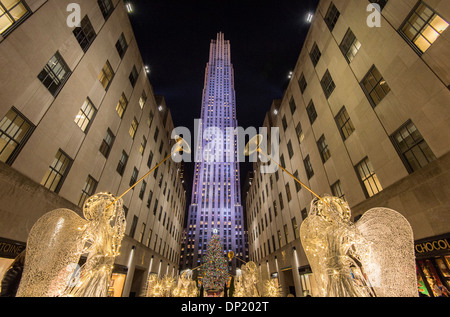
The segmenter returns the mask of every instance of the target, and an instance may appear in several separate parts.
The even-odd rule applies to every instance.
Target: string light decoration
[[[278,280],[276,279],[269,279],[264,282],[263,291],[263,297],[281,297],[281,289],[278,283]]]
[[[417,297],[417,281],[415,269],[414,240],[411,226],[403,216],[394,210],[383,208],[375,208],[367,211],[356,224],[350,221],[351,211],[347,203],[336,197],[326,196],[321,199],[314,199],[311,204],[311,208],[307,218],[303,221],[300,230],[302,244],[315,277],[320,297]]]
[[[234,297],[261,297],[261,294],[259,290],[259,286],[260,276],[258,268],[254,262],[251,261],[241,266],[241,274],[236,278],[235,283],[235,290]]]
[[[222,246],[220,242],[220,236],[214,233],[208,244],[202,267],[203,276],[203,283],[205,291],[220,291],[224,289],[225,284],[228,280],[229,275],[228,271],[226,258],[223,256],[224,252]]]

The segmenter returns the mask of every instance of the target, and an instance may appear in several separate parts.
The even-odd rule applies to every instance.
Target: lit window
[[[35,126],[23,116],[13,107],[0,122],[0,161],[12,166],[13,161],[17,156],[20,150],[29,138]]]
[[[301,123],[299,122],[296,127],[296,133],[299,143],[301,144],[304,138],[304,132],[303,134]]]
[[[138,126],[138,123],[136,118],[134,118],[132,122],[129,130],[129,134],[133,140],[135,137]]]
[[[48,170],[41,181],[41,185],[42,185],[52,191],[58,193],[69,171],[72,161],[63,151],[59,150],[58,151],[53,161]]]
[[[415,172],[425,166],[430,162],[436,159],[435,156],[417,128],[410,120],[391,136],[391,138],[409,173]]]
[[[114,76],[114,73],[110,64],[108,60],[103,67],[101,72],[98,78],[105,90],[108,90],[110,84]]]
[[[68,79],[71,74],[71,71],[61,56],[58,51],[48,62],[44,68],[38,76],[39,79],[42,83],[49,91],[53,96],[56,96],[62,88],[65,83]]]
[[[89,175],[86,181],[84,188],[82,189],[82,193],[81,193],[78,205],[79,207],[83,207],[84,204],[86,200],[87,199],[93,195],[94,195],[97,187],[98,183],[94,178]]]
[[[122,118],[123,118],[124,113],[126,110],[128,105],[128,101],[124,93],[123,92],[116,107],[116,111],[121,119]]]
[[[31,14],[31,13],[24,0],[0,0],[0,34],[4,36],[10,31],[27,17]]]
[[[369,197],[371,197],[383,190],[382,187],[374,171],[371,163],[367,157],[363,161],[356,166],[356,169],[366,195]]]
[[[428,6],[424,2],[420,1],[418,5],[411,13],[404,23],[400,31],[407,39],[412,44],[423,53],[427,50],[447,28],[450,24]]]
[[[147,143],[147,140],[145,136],[144,136],[140,146],[139,152],[142,156],[144,154]]]
[[[144,90],[140,98],[139,103],[140,108],[143,109],[144,106],[147,100],[147,96],[145,92]]]
[[[89,98],[87,98],[76,117],[74,121],[81,130],[86,133],[96,113],[96,110],[91,101]]]

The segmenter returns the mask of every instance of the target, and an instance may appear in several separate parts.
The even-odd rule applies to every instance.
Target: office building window
[[[133,118],[133,120],[130,127],[129,132],[130,137],[133,139],[135,138],[136,132],[138,128],[138,123],[136,118]]]
[[[355,130],[354,126],[346,110],[345,106],[344,106],[335,118],[338,128],[344,141],[352,134]]]
[[[106,158],[108,158],[112,147],[114,143],[115,137],[111,130],[108,127],[107,132],[105,137],[103,140],[99,150],[103,155]]]
[[[293,149],[291,140],[290,139],[287,145],[288,153],[291,160],[294,155],[294,151]]]
[[[71,75],[71,71],[58,51],[48,62],[44,68],[38,76],[39,79],[42,83],[49,91],[55,98],[70,76]]]
[[[318,63],[321,57],[321,53],[317,45],[317,43],[314,43],[313,47],[310,53],[310,57],[312,62],[314,66],[315,67]]]
[[[318,141],[317,144],[320,155],[322,159],[322,162],[325,163],[331,156],[331,154],[328,145],[324,136],[323,134]]]
[[[287,201],[290,202],[292,198],[290,188],[290,186],[288,182],[285,186],[286,193],[287,197]]]
[[[86,200],[90,197],[95,194],[98,183],[93,177],[89,175],[87,178],[85,185],[82,190],[78,204],[79,207],[83,207],[84,204]]]
[[[9,165],[11,165],[31,135],[34,129],[34,125],[14,108],[12,108],[7,113],[0,121],[0,161]]]
[[[143,240],[146,228],[146,224],[144,223],[143,222],[141,229],[138,240],[139,243],[143,243]]]
[[[114,76],[114,72],[108,60],[106,62],[101,71],[98,78],[102,85],[105,90],[108,90]]]
[[[95,116],[96,112],[97,111],[92,102],[89,98],[87,98],[78,113],[74,121],[81,130],[86,134]]]
[[[139,153],[142,155],[144,155],[145,149],[147,144],[147,140],[145,136],[143,136],[143,139],[140,146]]]
[[[122,33],[119,38],[117,42],[116,43],[116,49],[121,59],[123,58],[127,50],[128,46],[127,42],[123,33]]]
[[[405,124],[391,136],[391,140],[393,141],[394,145],[397,150],[409,173],[412,173],[420,169],[425,166],[436,158],[428,145],[414,124],[410,121]]]
[[[130,84],[131,82],[132,87],[135,87],[137,80],[139,75],[137,70],[135,66],[133,66],[133,68],[129,76]]]
[[[340,180],[337,181],[337,182],[332,185],[331,184],[331,189],[333,196],[340,198],[343,200],[346,200],[344,192],[343,192]]]
[[[288,228],[287,224],[284,224],[283,228],[284,228],[285,243],[287,244],[289,243]]]
[[[449,23],[424,2],[420,1],[401,27],[400,32],[407,40],[410,43],[417,49],[419,53],[423,53],[427,51],[429,47],[433,44],[448,27]]]
[[[284,204],[283,200],[282,193],[279,193],[279,197],[280,207],[282,211],[284,208]]]
[[[42,185],[52,191],[58,193],[61,188],[66,177],[70,169],[72,163],[72,159],[68,156],[61,150],[58,150],[57,154],[56,154],[54,159],[48,170],[41,181],[41,185]]]
[[[26,4],[26,2],[22,0],[0,0],[0,34],[4,37],[9,33],[30,15],[31,11]]]
[[[307,87],[307,84],[304,74],[302,73],[298,82],[300,90],[301,90],[302,94],[304,93]]]
[[[327,99],[330,97],[336,87],[336,86],[329,72],[329,70],[327,70],[324,75],[321,81],[321,85],[325,95]]]
[[[125,151],[123,151],[117,167],[117,171],[122,177],[124,172],[124,171],[126,167],[128,160],[128,156]]]
[[[377,68],[373,65],[372,67],[364,78],[361,83],[363,90],[372,106],[372,107],[376,107],[384,98],[390,91],[390,88],[387,83],[381,75]]]
[[[154,191],[150,190],[147,202],[147,208],[150,208],[152,199],[153,197],[153,192]]]
[[[301,144],[304,138],[304,132],[303,134],[301,123],[299,122],[296,127],[296,133],[298,140],[299,144]]]
[[[137,181],[139,172],[136,167],[133,170],[133,171],[130,181],[129,186],[133,186]]]
[[[308,179],[310,179],[314,176],[314,172],[310,159],[309,154],[304,160],[304,164]]]
[[[305,220],[307,218],[308,214],[308,213],[306,208],[305,208],[301,210],[302,219]]]
[[[144,197],[145,192],[147,184],[145,181],[143,181],[141,187],[139,195],[139,198],[142,200]],[[133,185],[135,184],[134,182]]]
[[[367,197],[371,197],[383,190],[382,187],[375,173],[371,163],[367,157],[357,165],[356,168],[360,180],[363,186],[364,191]]]
[[[297,194],[300,191],[302,187],[300,183],[296,181],[295,182],[295,186]],[[299,174],[298,170],[292,175],[298,180],[299,180]]]
[[[76,27],[73,31],[73,33],[83,51],[83,52],[87,52],[91,44],[94,40],[96,36],[96,34],[90,21],[89,17],[87,15],[81,20],[80,27]]]
[[[294,238],[297,239],[299,238],[299,230],[296,219],[295,217],[291,219],[291,222],[294,234]]]
[[[142,110],[147,100],[147,96],[145,92],[146,91],[143,91],[139,101],[139,105]]]
[[[296,106],[295,101],[293,97],[291,97],[289,104],[292,116],[295,112],[297,107]]]
[[[154,140],[156,143],[159,135],[159,129],[160,128],[156,127],[154,135]]]
[[[116,111],[120,118],[123,118],[123,116],[126,110],[128,105],[128,101],[127,98],[123,92],[116,107]]]
[[[129,236],[132,238],[134,238],[135,233],[138,221],[138,217],[134,215],[133,218],[132,224],[131,225],[130,232]]]
[[[326,14],[324,18],[324,20],[328,27],[330,31],[334,31],[333,30],[340,16],[340,13],[332,1],[331,3]]]
[[[107,20],[109,16],[110,16],[114,9],[114,7],[111,0],[99,0],[97,1],[100,9],[105,20]]]
[[[283,130],[286,131],[286,130],[288,126],[286,116],[283,116],[282,121]]]
[[[317,118],[317,113],[315,107],[315,106],[312,100],[311,100],[306,110],[307,110],[308,117],[310,121],[311,124],[313,124]]]
[[[154,154],[151,150],[149,156],[149,157],[147,161],[147,165],[149,169],[152,168],[152,165]]]
[[[359,51],[361,47],[361,44],[351,30],[349,28],[343,39],[340,45],[340,49],[346,59],[348,63],[351,63]]]

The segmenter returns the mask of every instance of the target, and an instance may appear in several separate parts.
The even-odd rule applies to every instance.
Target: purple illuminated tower
[[[202,101],[201,122],[197,128],[196,160],[193,183],[192,199],[188,213],[187,224],[181,268],[193,268],[203,264],[202,259],[206,252],[207,244],[214,233],[219,235],[225,252],[233,251],[237,257],[241,259],[245,258],[246,250],[245,246],[243,210],[241,203],[239,168],[237,148],[237,136],[233,131],[237,126],[233,68],[230,55],[230,42],[225,40],[223,33],[219,33],[216,40],[211,40],[209,62],[206,68],[205,82]],[[237,264],[239,267],[239,261],[234,258],[229,264],[229,271],[234,274]],[[216,155],[214,160],[206,158],[208,154]],[[214,145],[212,151],[207,149]]]

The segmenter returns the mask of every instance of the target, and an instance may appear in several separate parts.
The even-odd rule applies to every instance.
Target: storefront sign
[[[425,240],[421,240],[415,243],[415,247],[416,255],[431,255],[428,253],[445,253],[450,252],[450,237],[449,235],[446,235],[437,237]]]
[[[6,239],[0,238],[0,257],[2,258],[6,258],[15,259],[25,248],[25,244],[19,242]]]

